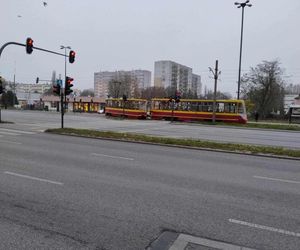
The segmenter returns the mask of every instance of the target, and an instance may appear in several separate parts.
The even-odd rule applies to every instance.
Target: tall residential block
[[[132,70],[130,71],[105,71],[95,72],[94,75],[94,88],[95,96],[105,98],[107,98],[108,94],[108,86],[110,81],[114,79],[118,79],[120,76],[125,75],[130,75],[137,83],[139,88],[141,89],[146,88],[151,86],[151,72],[146,70]]]
[[[183,95],[187,94],[190,91],[197,94],[201,93],[201,77],[198,75],[192,73],[192,68],[175,62],[166,60],[156,61],[154,68],[154,86],[167,88],[170,87],[178,91]]]

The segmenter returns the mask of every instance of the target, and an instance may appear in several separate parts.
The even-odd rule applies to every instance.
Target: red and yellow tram
[[[212,121],[213,117],[213,100],[184,99],[182,99],[178,102],[171,101],[167,98],[155,98],[151,100],[151,108],[150,113],[151,119],[157,120],[162,119],[184,121]],[[247,124],[247,117],[246,113],[245,104],[243,100],[216,100],[216,121],[227,122],[240,123]]]
[[[171,101],[167,98],[155,98],[148,101],[145,99],[137,99],[131,98],[124,101],[123,99],[114,98],[112,99],[107,99],[106,102],[105,112],[107,116],[115,116],[138,119],[147,119],[147,113],[152,120],[164,120],[191,121],[212,121],[213,117],[213,100],[185,99],[181,99],[179,102]],[[220,122],[247,123],[247,118],[245,104],[243,100],[216,100],[216,114],[215,119]]]
[[[106,116],[122,117],[126,118],[141,119],[146,119],[147,115],[147,100],[145,99],[136,99],[132,98],[125,100],[117,98],[106,99],[106,103],[105,112]]]

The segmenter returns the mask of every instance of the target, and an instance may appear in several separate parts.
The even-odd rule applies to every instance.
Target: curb
[[[159,143],[140,141],[137,141],[125,139],[121,139],[102,137],[96,137],[80,135],[67,133],[63,133],[49,132],[45,131],[45,133],[55,134],[59,135],[71,136],[85,138],[94,139],[98,139],[112,141],[125,142],[141,144],[149,145],[153,145],[169,147],[178,148],[190,149],[204,151],[223,153],[242,155],[261,157],[268,158],[291,160],[300,161],[300,158],[298,157],[283,156],[277,155],[258,153],[252,153],[240,151],[232,151],[228,150],[216,149],[200,147],[196,147],[180,145],[176,145]]]

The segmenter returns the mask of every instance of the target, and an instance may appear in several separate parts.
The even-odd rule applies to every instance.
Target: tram
[[[159,120],[190,121],[212,121],[213,117],[213,100],[185,99],[180,99],[180,101],[175,101],[168,98],[154,98],[149,101],[145,99],[136,99],[132,98],[124,100],[116,98],[106,99],[106,105],[105,110],[106,116],[111,116],[138,119],[145,119],[148,117],[154,120]],[[242,124],[247,123],[247,118],[245,104],[243,100],[216,100],[216,113],[215,120],[221,122],[243,123]]]
[[[117,98],[112,98],[106,100],[105,112],[106,116],[120,117],[136,119],[146,119],[147,117],[147,100],[145,99],[138,99],[130,98],[125,100]]]
[[[213,117],[213,100],[184,99],[181,99],[177,102],[173,100],[173,101],[167,98],[155,98],[151,100],[151,106],[150,113],[151,119],[158,120],[163,119],[167,120],[188,121],[212,121]],[[223,122],[241,123],[243,124],[247,123],[247,116],[246,111],[245,104],[243,100],[216,100],[216,115],[215,117],[216,121]]]

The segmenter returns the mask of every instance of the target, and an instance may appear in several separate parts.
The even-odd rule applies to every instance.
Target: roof
[[[90,97],[82,96],[84,97],[78,96],[80,97],[67,97],[67,101],[71,103],[76,102],[80,102],[81,99],[81,102],[90,103],[90,102],[99,103],[105,103],[105,98],[95,97]],[[46,95],[41,97],[43,102],[56,102],[60,101],[60,97],[55,95]]]

